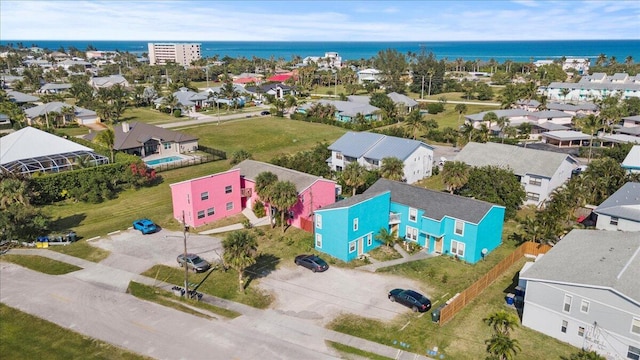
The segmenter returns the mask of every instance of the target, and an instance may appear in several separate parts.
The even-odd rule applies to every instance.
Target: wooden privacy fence
[[[478,296],[500,276],[516,262],[526,255],[531,255],[535,256],[546,253],[552,247],[550,246],[528,241],[521,245],[508,256],[496,265],[487,273],[462,292],[458,294],[443,307],[440,311],[440,327],[449,321],[469,303]]]

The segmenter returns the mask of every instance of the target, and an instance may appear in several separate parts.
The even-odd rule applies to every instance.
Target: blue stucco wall
[[[481,254],[482,249],[485,248],[490,252],[499,246],[502,242],[502,237],[504,221],[505,209],[506,208],[496,205],[489,211],[487,215],[483,218],[478,227],[478,234],[477,245],[474,252],[475,257],[477,261],[482,259]]]
[[[322,229],[315,228],[315,233],[322,235],[323,243],[321,248],[315,247],[318,251],[326,253],[334,257],[347,262],[358,257],[358,246],[357,242],[355,251],[349,252],[349,242],[362,240],[363,254],[382,245],[374,238],[380,229],[388,226],[389,216],[390,193],[386,192],[344,208],[319,209],[314,212],[322,217]],[[354,231],[353,224],[356,217],[358,221],[358,229]],[[369,233],[373,239],[371,245],[366,244]]]

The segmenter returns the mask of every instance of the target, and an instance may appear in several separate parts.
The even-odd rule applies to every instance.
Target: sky
[[[100,1],[58,1],[0,0],[0,40],[115,40],[190,41],[427,41],[621,39],[640,39],[640,0],[599,1],[566,0],[438,1],[353,1],[345,0],[323,1],[133,1],[120,0]]]

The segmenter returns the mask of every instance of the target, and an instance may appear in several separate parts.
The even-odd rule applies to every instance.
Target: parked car
[[[427,298],[421,294],[413,290],[394,289],[389,292],[388,297],[392,302],[397,302],[412,309],[415,312],[424,312],[428,311],[431,307],[431,301]]]
[[[144,219],[140,219],[133,222],[133,228],[137,230],[141,231],[142,234],[148,234],[156,232],[159,229],[157,225],[150,220],[145,218]]]
[[[259,114],[263,116],[270,115],[270,111],[263,111]]]
[[[322,272],[328,270],[329,266],[324,260],[319,257],[315,255],[298,255],[295,259],[295,264],[309,269],[314,272]]]
[[[186,260],[187,267],[195,272],[202,272],[207,271],[211,267],[210,263],[196,255],[197,254],[187,253]],[[181,268],[185,266],[185,258],[184,254],[177,255],[177,261]]]

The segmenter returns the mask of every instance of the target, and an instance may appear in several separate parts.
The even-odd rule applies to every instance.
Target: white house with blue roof
[[[392,157],[400,159],[404,164],[404,181],[411,184],[431,175],[432,171],[434,154],[433,147],[422,142],[414,140],[367,132],[348,132],[327,148],[333,153],[328,163],[332,171],[341,171],[350,163],[355,161],[369,169],[377,169],[381,167],[383,158]]]
[[[629,152],[621,164],[624,169],[630,173],[640,173],[640,145],[634,145]]]
[[[315,249],[345,261],[350,261],[382,245],[375,237],[383,228],[404,240],[420,246],[428,253],[449,255],[470,263],[476,263],[501,244],[505,207],[482,201],[438,191],[431,190],[385,179],[380,179],[364,193],[315,210]]]

